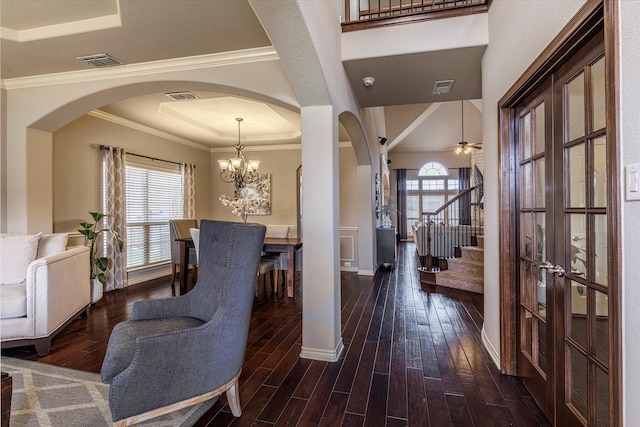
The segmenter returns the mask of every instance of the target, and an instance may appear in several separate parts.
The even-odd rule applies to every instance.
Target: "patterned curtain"
[[[396,222],[398,229],[398,234],[400,239],[407,239],[407,219],[406,192],[406,169],[396,169],[396,190],[398,217]]]
[[[459,201],[459,211],[460,225],[471,225],[471,192],[461,198]],[[471,168],[459,168],[459,191],[461,192],[470,188],[471,178]]]
[[[105,212],[108,216],[104,219],[106,227],[110,228],[120,235],[125,244],[121,253],[119,250],[116,241],[109,233],[104,233],[106,241],[106,257],[110,258],[109,266],[106,272],[106,291],[127,287],[126,227],[126,154],[123,148],[110,147],[104,151],[106,198]]]
[[[195,165],[190,163],[186,164],[181,164],[181,169],[183,188],[183,219],[190,219],[195,218],[195,185],[194,181],[195,175]]]

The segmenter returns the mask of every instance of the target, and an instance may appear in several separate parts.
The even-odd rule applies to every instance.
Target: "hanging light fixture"
[[[461,141],[457,144],[459,144],[455,151],[456,154],[469,154],[471,151],[471,147],[467,144],[469,143],[464,140],[464,101],[461,101]]]
[[[233,183],[235,188],[234,196],[237,200],[241,195],[241,190],[249,184],[256,182],[259,178],[258,168],[260,161],[256,160],[251,160],[247,161],[243,153],[244,146],[240,142],[240,126],[243,118],[236,118],[238,125],[238,141],[235,147],[236,152],[234,157],[226,160],[218,160],[221,171],[220,176],[221,180],[226,183]]]

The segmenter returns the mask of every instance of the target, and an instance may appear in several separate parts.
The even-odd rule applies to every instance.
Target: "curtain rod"
[[[167,160],[162,159],[139,154],[133,153],[126,151],[126,154],[138,157],[149,159],[153,161],[160,161],[173,164],[179,165],[186,164],[183,162],[178,162]],[[102,151],[103,150],[107,150],[112,147],[110,147],[106,145],[99,145],[99,149]]]

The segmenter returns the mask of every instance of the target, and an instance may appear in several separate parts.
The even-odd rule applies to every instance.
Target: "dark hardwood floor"
[[[374,278],[348,273],[342,273],[342,320],[345,349],[339,361],[331,363],[298,358],[301,348],[301,287],[297,285],[295,298],[290,299],[261,289],[254,303],[245,362],[240,380],[243,415],[237,419],[232,416],[223,396],[199,422],[198,426],[479,426],[546,426],[550,425],[517,378],[500,375],[481,342],[483,315],[483,300],[481,295],[433,287],[426,292],[421,291],[416,268],[415,246],[410,242],[399,245],[397,269],[382,268]],[[111,330],[116,323],[128,319],[133,302],[141,299],[169,297],[173,294],[167,279],[106,294],[92,309],[88,320],[76,320],[53,340],[51,354],[39,359],[33,347],[3,350],[2,354],[86,371],[99,372]]]

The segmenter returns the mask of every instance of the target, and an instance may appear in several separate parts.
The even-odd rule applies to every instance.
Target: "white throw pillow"
[[[42,236],[39,242],[37,251],[36,260],[50,255],[54,255],[65,251],[66,249],[68,238],[68,233],[55,233],[53,234],[46,234]]]
[[[14,284],[24,282],[26,279],[27,269],[30,263],[36,259],[38,245],[42,232],[35,235],[16,235],[4,234],[0,235],[0,284]]]

